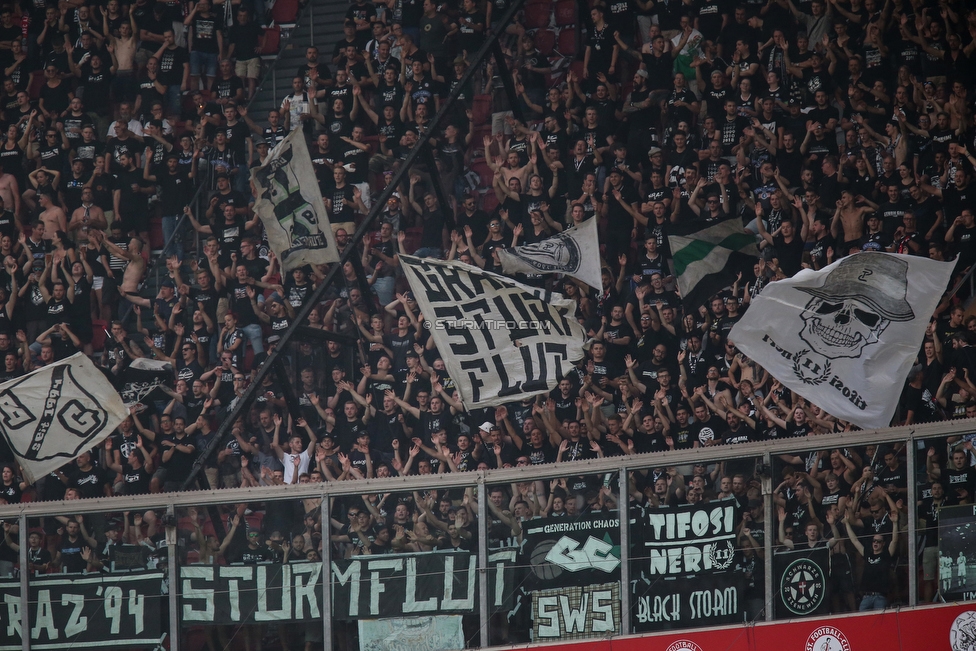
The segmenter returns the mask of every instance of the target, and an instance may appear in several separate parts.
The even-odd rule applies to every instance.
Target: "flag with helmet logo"
[[[728,335],[739,350],[765,368],[783,384],[836,417],[866,428],[888,427],[894,414],[903,384],[917,356],[929,320],[945,291],[956,262],[940,262],[915,256],[870,252],[848,256],[818,271],[803,270],[791,278],[768,284]]]
[[[72,356],[0,385],[0,431],[22,468],[25,480],[30,483],[73,460],[105,439],[129,414],[116,390],[99,369],[81,352]]]

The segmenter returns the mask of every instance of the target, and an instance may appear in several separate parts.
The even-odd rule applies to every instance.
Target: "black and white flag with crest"
[[[251,178],[257,199],[254,208],[265,228],[270,245],[285,272],[307,264],[324,264],[339,261],[339,255],[326,208],[323,201],[302,129],[296,129],[272,150],[266,162],[252,169]]]
[[[508,249],[497,249],[503,271],[507,274],[521,273],[534,274],[560,273],[572,276],[597,289],[601,289],[601,275],[597,219],[591,218],[578,226],[568,229],[545,240]]]
[[[785,385],[835,416],[867,429],[889,426],[908,372],[914,362],[931,316],[946,290],[955,262],[940,262],[920,257],[885,253],[867,252],[849,256],[818,271],[802,270],[794,277],[768,284],[728,335],[731,342]]]
[[[61,361],[0,385],[0,430],[23,469],[25,481],[31,483],[76,458],[105,439],[128,415],[128,411],[113,386],[98,368],[81,352]]]

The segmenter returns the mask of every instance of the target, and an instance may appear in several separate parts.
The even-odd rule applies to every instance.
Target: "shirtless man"
[[[14,214],[19,220],[21,216],[21,196],[16,178],[10,174],[0,170],[0,196],[3,200],[3,205],[12,207]]]
[[[89,187],[84,187],[81,194],[82,205],[73,212],[68,227],[68,232],[73,232],[86,226],[100,230],[108,229],[107,221],[103,210],[93,202],[93,190]]]
[[[56,235],[57,231],[67,232],[67,217],[64,211],[55,201],[54,197],[50,194],[46,192],[42,192],[38,196],[39,203],[41,210],[39,217],[45,228],[44,235],[44,239],[53,240]]]
[[[145,262],[142,255],[142,241],[138,238],[132,238],[128,246],[128,250],[123,250],[106,237],[103,241],[105,247],[112,255],[129,261],[125,268],[122,282],[119,288],[120,294],[137,293],[145,268]]]
[[[853,194],[848,190],[844,190],[841,194],[841,199],[837,201],[836,208],[831,224],[831,234],[839,244],[835,248],[837,258],[848,256],[851,248],[860,248],[860,240],[864,233],[864,216],[878,208],[876,205],[866,206],[856,206]],[[840,236],[843,229],[843,237]]]

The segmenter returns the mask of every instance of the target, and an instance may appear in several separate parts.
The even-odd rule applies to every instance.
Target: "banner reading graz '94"
[[[353,620],[364,618],[393,617],[433,614],[460,614],[477,612],[477,554],[472,552],[428,552],[416,554],[393,554],[366,556],[332,561],[332,592],[333,614],[336,619]],[[511,592],[514,554],[502,551],[489,556],[488,590],[491,609],[497,610],[505,604],[506,595]]]
[[[745,575],[734,570],[736,531],[736,501],[732,498],[705,503],[684,504],[673,507],[651,507],[632,510],[632,576],[635,580],[633,600],[634,631],[646,631],[685,626],[703,626],[742,621],[745,604]]]
[[[285,622],[321,617],[322,563],[300,563],[217,566],[209,565],[188,565],[180,567],[181,585],[181,618],[183,625]]]
[[[66,575],[44,575],[30,578],[29,593],[30,648],[39,651],[59,651],[70,648],[96,647],[102,649],[121,647],[151,646],[159,643],[161,636],[162,573],[154,571],[122,574]],[[22,647],[22,613],[19,582],[0,582],[0,651],[20,651]]]

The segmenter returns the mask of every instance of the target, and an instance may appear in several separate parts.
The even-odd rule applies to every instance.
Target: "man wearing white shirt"
[[[301,436],[296,433],[289,438],[287,451],[279,445],[279,440],[282,418],[276,414],[274,417],[275,429],[272,444],[272,448],[283,466],[283,480],[285,484],[297,483],[297,477],[308,472],[312,453],[317,442],[317,438],[313,430],[302,417],[295,422],[307,431],[310,441],[307,448],[303,449]]]
[[[119,109],[120,116],[117,121],[112,121],[107,131],[107,138],[111,138],[116,137],[116,122],[121,121],[127,123],[128,130],[134,135],[141,139],[144,135],[142,123],[133,116],[133,104],[130,102],[121,102]]]

